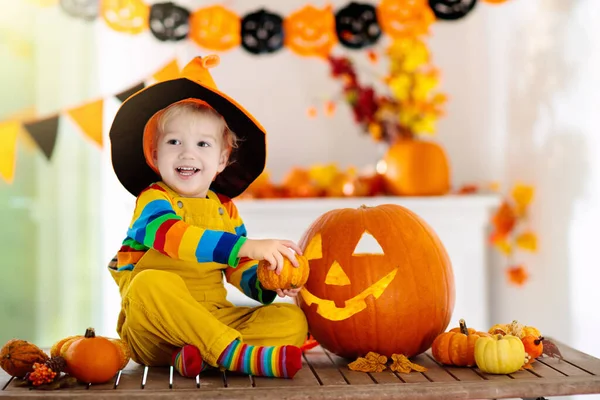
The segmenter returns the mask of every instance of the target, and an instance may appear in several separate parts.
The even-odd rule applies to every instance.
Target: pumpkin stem
[[[95,336],[95,332],[94,328],[90,328],[92,327],[88,328],[87,327],[84,337],[87,338],[94,338]]]
[[[500,334],[497,334],[496,336],[498,341],[499,340],[500,340],[504,338],[504,336]]]
[[[460,319],[459,322],[460,329],[461,333],[462,333],[467,336],[469,335],[468,329],[466,325],[466,323],[464,319]]]
[[[545,337],[542,336],[538,337],[538,338],[534,340],[534,344],[537,346],[545,339],[543,338]]]

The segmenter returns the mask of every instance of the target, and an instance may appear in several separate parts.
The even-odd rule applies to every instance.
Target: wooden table
[[[279,379],[247,376],[221,372],[217,370],[202,373],[199,379],[186,379],[175,373],[170,383],[170,368],[147,368],[131,362],[112,382],[101,385],[81,385],[73,388],[50,391],[32,390],[14,385],[17,381],[5,374],[0,376],[0,399],[18,399],[48,397],[56,399],[70,399],[81,396],[97,399],[121,399],[146,398],[150,399],[235,398],[281,398],[297,399],[320,398],[372,398],[457,399],[536,398],[544,396],[562,396],[566,395],[600,393],[600,360],[556,342],[565,359],[542,358],[533,364],[534,370],[525,370],[509,375],[496,375],[486,374],[474,368],[441,367],[428,352],[411,360],[429,369],[423,373],[398,374],[389,370],[379,373],[365,373],[349,371],[346,361],[318,347],[304,353],[303,366],[294,379]]]

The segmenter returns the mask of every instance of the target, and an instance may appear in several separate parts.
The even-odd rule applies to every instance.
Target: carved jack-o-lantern
[[[161,41],[178,41],[186,38],[189,31],[189,20],[190,14],[188,10],[170,2],[168,3],[160,3],[152,5],[150,12],[150,29],[155,38]]]
[[[375,43],[381,35],[381,30],[377,20],[375,6],[368,4],[363,4],[352,2],[337,12],[335,16],[337,36],[341,44],[347,47],[357,49],[365,47]]]
[[[101,0],[101,15],[109,27],[116,31],[133,34],[138,34],[144,31],[148,28],[149,8],[142,0]]]
[[[280,49],[283,45],[283,20],[279,15],[273,14],[263,9],[256,12],[250,13],[243,18],[241,24],[241,43],[244,48],[251,53],[255,54],[268,53],[272,53]]]
[[[335,20],[333,15],[331,5],[322,9],[318,9],[311,5],[307,5],[301,9],[289,15],[284,21],[284,29],[285,35],[284,42],[286,46],[296,53],[303,56],[316,56],[327,57],[333,47],[337,42],[335,27]]]
[[[433,230],[418,216],[404,207],[389,204],[373,207],[362,206],[358,209],[341,209],[329,211],[317,219],[303,236],[299,244],[310,264],[310,275],[297,301],[307,317],[310,332],[323,347],[342,357],[353,358],[373,351],[390,356],[394,353],[400,353],[410,357],[427,350],[438,335],[446,330],[454,307],[454,281],[451,263],[444,247]]]
[[[221,51],[228,50],[237,46],[240,44],[240,19],[238,15],[232,11],[222,6],[216,5],[204,8],[200,8],[193,13],[190,20],[190,37],[200,46],[206,49]]]
[[[447,20],[455,20],[463,17],[473,10],[478,0],[429,0],[429,4],[435,15],[438,19]]]
[[[68,14],[74,17],[80,18],[91,21],[95,19],[98,15],[99,9],[99,0],[60,0],[60,5],[63,10]]]
[[[407,35],[420,35],[428,33],[429,27],[435,20],[435,16],[429,6],[426,0],[382,0],[377,7],[377,14],[379,22],[383,31],[393,39],[401,38]]]

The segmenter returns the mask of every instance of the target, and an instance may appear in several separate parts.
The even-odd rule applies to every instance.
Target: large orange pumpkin
[[[310,275],[297,301],[307,317],[310,332],[323,347],[342,357],[355,358],[373,351],[390,357],[394,352],[410,357],[426,351],[438,335],[446,330],[454,307],[455,296],[453,272],[449,258],[444,247],[433,230],[419,216],[402,206],[387,204],[374,207],[361,206],[357,209],[340,209],[329,211],[318,218],[303,236],[299,244],[310,265]]]
[[[61,350],[61,354],[66,361],[68,373],[81,382],[97,384],[109,381],[118,371],[121,365],[122,360],[120,351],[116,344],[104,337],[96,336],[93,328],[88,328],[84,336],[75,338],[68,341],[63,344]]]
[[[444,150],[441,146],[433,142],[408,139],[410,140],[401,140],[390,146],[384,157],[385,166],[384,177],[386,191],[391,194],[399,196],[425,196],[446,194],[450,189],[450,169],[448,160]]]

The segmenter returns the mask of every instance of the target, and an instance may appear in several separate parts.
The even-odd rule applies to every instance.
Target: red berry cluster
[[[44,364],[34,363],[32,372],[28,374],[28,380],[30,380],[34,386],[38,386],[43,384],[52,382],[56,376],[56,372],[53,371]]]

